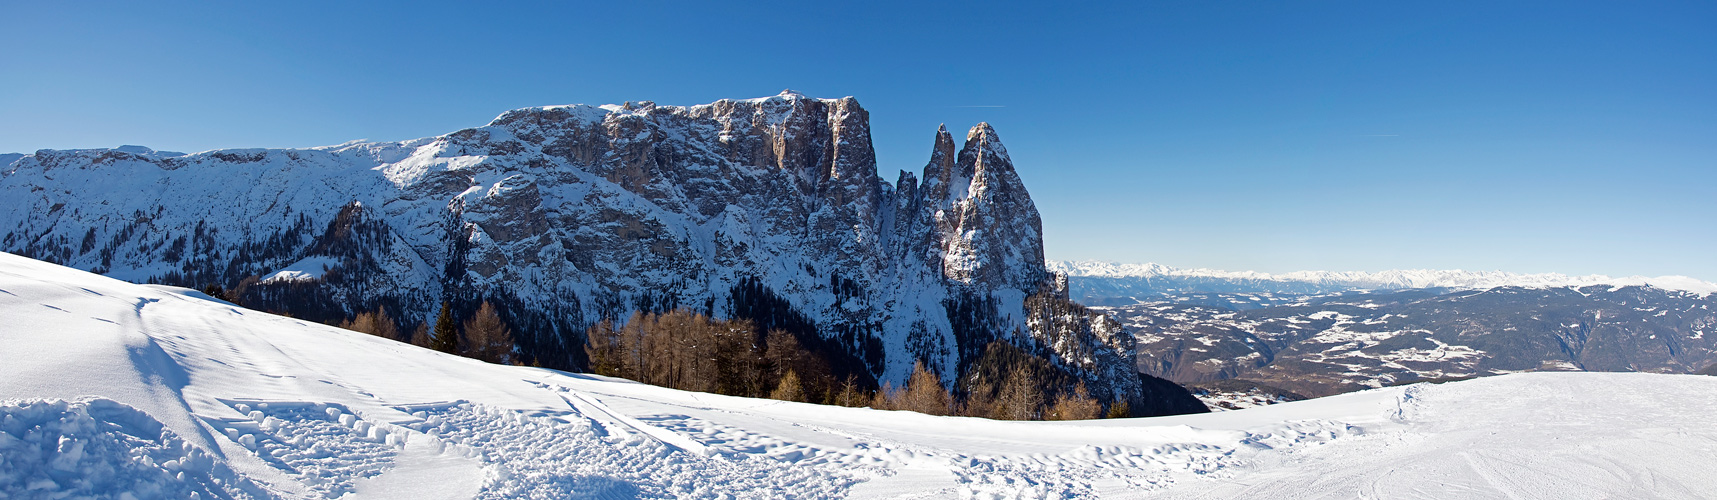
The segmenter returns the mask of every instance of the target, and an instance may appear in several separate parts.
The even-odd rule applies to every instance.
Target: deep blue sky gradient
[[[771,95],[786,87],[819,97],[856,96],[871,113],[882,175],[923,168],[939,122],[959,132],[982,120],[995,124],[1043,214],[1048,255],[1240,270],[1445,268],[1628,275],[1679,274],[1717,280],[1717,2],[1231,2],[901,3],[433,2],[133,3],[7,1],[0,11],[0,152],[138,144],[181,152],[234,147],[309,147],[357,139],[402,140],[480,125],[509,108],[638,100],[681,105]]]

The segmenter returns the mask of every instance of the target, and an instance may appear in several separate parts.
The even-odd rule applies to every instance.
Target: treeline
[[[808,348],[793,334],[781,329],[762,329],[746,319],[721,320],[691,311],[675,310],[661,313],[633,312],[626,321],[601,320],[588,330],[585,348],[592,372],[675,389],[835,405],[1014,420],[1071,420],[1131,416],[1126,401],[1104,402],[1090,395],[1081,380],[1003,341],[992,342],[953,387],[918,362],[905,385],[899,388],[855,375],[834,376],[828,356]]]
[[[413,344],[418,346],[498,364],[522,364],[512,332],[491,303],[484,300],[468,320],[460,323],[454,319],[449,303],[443,302],[433,329],[426,323],[421,323],[408,335],[402,333],[397,324],[384,307],[378,307],[373,311],[361,312],[349,320],[332,323],[337,327]]]
[[[587,329],[584,350],[593,373],[683,390],[802,402],[1008,420],[1068,420],[1136,416],[1126,400],[1104,401],[1092,396],[1078,377],[1003,340],[991,341],[951,384],[918,362],[904,386],[880,384],[821,338],[803,338],[815,329],[763,328],[750,319],[717,319],[692,311],[677,309],[659,313],[633,312],[626,321],[602,320]],[[406,330],[382,305],[343,320],[328,321],[329,325],[497,364],[538,365],[536,358],[521,351],[507,322],[493,304],[484,300],[460,322],[451,304],[443,302],[434,322],[421,322]],[[210,286],[204,292],[224,300],[236,299],[239,291]]]
[[[826,358],[805,347],[796,336],[783,329],[760,330],[750,319],[716,320],[699,313],[679,309],[657,314],[634,312],[623,324],[607,319],[594,324],[587,332],[586,352],[592,372],[677,389],[749,397],[776,397],[787,400],[835,404],[841,401],[854,401],[873,382],[851,375],[838,380]]]

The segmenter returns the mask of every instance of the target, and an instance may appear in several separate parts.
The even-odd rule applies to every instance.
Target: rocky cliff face
[[[1137,379],[1102,363],[1131,366],[1132,341],[1099,315],[1064,305],[1067,291],[1044,270],[1039,216],[993,128],[979,123],[959,148],[943,129],[921,178],[903,171],[895,184],[879,179],[865,111],[854,98],[816,99],[785,91],[777,96],[682,107],[642,102],[603,106],[553,106],[509,111],[485,126],[426,139],[293,150],[220,150],[181,156],[137,149],[40,151],[9,163],[0,182],[0,249],[133,281],[237,288],[244,297],[302,317],[327,320],[382,306],[409,326],[429,320],[441,300],[463,307],[485,299],[498,304],[521,334],[521,347],[550,366],[578,366],[586,325],[635,310],[693,309],[721,316],[739,315],[815,337],[872,375],[899,382],[916,359],[952,377],[984,344],[1000,338],[1045,354],[1116,396],[1137,393]]]

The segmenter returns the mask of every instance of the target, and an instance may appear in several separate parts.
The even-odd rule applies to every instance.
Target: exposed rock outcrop
[[[1040,218],[992,126],[974,126],[959,150],[944,128],[921,177],[903,171],[895,184],[879,179],[865,111],[854,98],[816,99],[788,91],[776,96],[683,107],[641,102],[602,106],[551,106],[508,111],[487,125],[436,137],[393,143],[359,142],[324,148],[223,150],[174,157],[140,148],[35,152],[6,167],[0,190],[10,202],[0,208],[0,249],[133,281],[233,288],[243,298],[309,319],[336,318],[382,306],[409,323],[430,320],[441,300],[465,307],[487,299],[516,327],[524,351],[549,366],[578,367],[583,331],[593,321],[638,310],[689,308],[719,316],[761,315],[758,321],[818,338],[824,347],[849,354],[855,368],[884,379],[903,380],[914,360],[923,360],[951,381],[968,354],[999,338],[1041,353],[1088,380],[1103,398],[1138,395],[1130,335],[1116,335],[1100,315],[1066,305],[1066,290],[1044,269]]]

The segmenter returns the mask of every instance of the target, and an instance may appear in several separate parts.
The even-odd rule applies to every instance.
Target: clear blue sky
[[[981,120],[995,124],[1042,212],[1048,256],[1260,271],[1448,268],[1625,275],[1683,274],[1717,282],[1717,2],[1680,2],[1114,2],[1046,6],[978,3],[698,3],[328,2],[117,3],[5,1],[0,14],[0,152],[138,144],[183,152],[230,147],[307,147],[358,139],[401,140],[481,125],[504,110],[525,106],[645,100],[677,105],[770,95],[786,87],[821,97],[856,96],[870,111],[883,175],[923,168],[939,122],[959,132]]]

